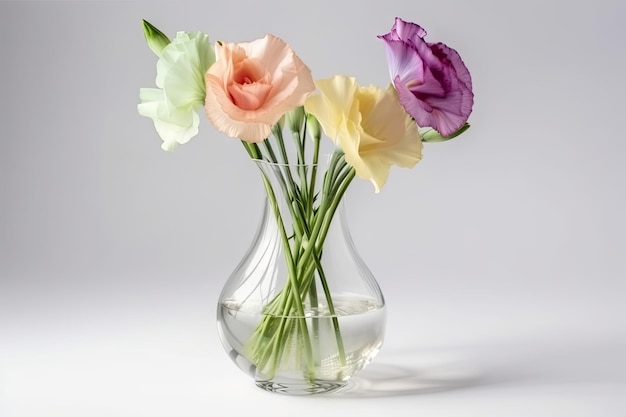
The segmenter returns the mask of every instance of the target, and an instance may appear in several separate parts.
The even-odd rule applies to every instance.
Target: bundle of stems
[[[337,315],[322,262],[323,247],[330,225],[342,199],[355,174],[355,169],[346,163],[343,152],[337,147],[330,156],[328,163],[323,169],[319,164],[321,135],[319,124],[312,115],[305,115],[303,108],[298,108],[285,116],[293,139],[292,147],[288,148],[283,132],[283,123],[277,124],[272,130],[272,136],[259,143],[242,142],[251,158],[268,162],[272,172],[262,168],[261,173],[268,201],[275,218],[281,240],[287,275],[284,286],[264,307],[262,320],[247,344],[248,357],[257,369],[268,378],[273,378],[283,361],[297,359],[305,379],[312,381],[316,378],[316,351],[319,338],[318,308],[323,300],[327,310],[325,313],[332,321],[340,369],[345,365],[346,357]],[[295,161],[291,160],[287,150],[295,148]],[[317,186],[318,178],[322,179],[321,186]],[[286,201],[279,201],[283,196]]]

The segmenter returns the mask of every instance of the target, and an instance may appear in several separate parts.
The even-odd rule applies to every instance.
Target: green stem
[[[262,142],[269,156],[268,160],[273,163],[277,163],[279,161],[278,160],[270,142],[266,140]]]
[[[300,295],[300,288],[301,284],[298,279],[297,271],[287,233],[285,228],[276,195],[266,174],[262,170],[262,175],[268,200],[274,213],[281,238],[288,272],[288,284],[294,289],[288,292],[288,287],[284,288],[281,294],[283,301],[281,302],[282,312],[278,317],[266,315],[264,320],[259,329],[263,332],[277,325],[274,321],[279,320],[277,332],[276,329],[272,336],[273,343],[268,344],[269,351],[256,351],[252,353],[257,360],[257,364],[262,367],[272,357],[272,367],[264,370],[272,374],[276,371],[282,351],[285,347],[282,342],[285,328],[290,320],[296,320],[296,325],[304,335],[308,335],[307,325],[304,310],[303,300]],[[314,367],[311,340],[303,336],[303,340],[309,377],[312,378],[314,374]],[[243,143],[251,158],[259,159],[261,155],[260,149],[254,144]],[[296,318],[291,313],[292,307],[296,312]],[[272,154],[270,144],[265,148]],[[298,222],[294,220],[294,229]],[[283,180],[283,186],[287,187]],[[260,344],[262,339],[258,339]]]
[[[261,170],[268,200],[275,217],[282,244],[287,270],[287,281],[284,288],[265,306],[264,317],[250,341],[250,358],[267,376],[272,377],[279,368],[282,358],[292,348],[285,338],[295,337],[302,350],[296,349],[294,353],[297,359],[301,354],[306,367],[305,376],[312,381],[315,377],[315,359],[320,330],[318,321],[313,318],[310,334],[305,313],[305,299],[316,309],[319,304],[316,280],[316,271],[327,303],[337,344],[339,358],[342,368],[346,363],[346,355],[337,314],[321,259],[322,250],[332,219],[347,188],[354,177],[354,169],[347,165],[340,150],[332,155],[324,177],[319,198],[319,207],[315,209],[315,187],[319,154],[319,140],[314,140],[312,165],[309,178],[305,164],[304,146],[302,142],[306,136],[306,125],[301,136],[294,132],[298,153],[297,172],[290,169],[282,134],[278,128],[273,133],[279,146],[280,154],[275,153],[268,139],[262,143],[269,162],[277,163],[279,154],[285,165],[274,173],[281,188],[291,217],[293,235],[289,237],[279,205],[278,198],[266,171]],[[252,159],[265,159],[258,144],[243,142],[245,148]]]
[[[309,189],[308,202],[309,202],[308,207],[307,217],[310,221],[314,213],[313,206],[314,208],[315,194],[316,185],[317,177],[317,173],[319,157],[320,147],[320,142],[319,137],[316,137],[316,135],[312,135],[313,137],[313,151]],[[305,119],[303,136],[306,141],[307,125],[307,119]]]
[[[341,335],[338,318],[334,305],[328,284],[320,259],[317,254],[314,256],[317,269],[326,299],[328,304],[329,314],[331,318],[337,344],[339,358],[342,370],[345,366],[346,362],[345,348],[343,343],[343,339]]]
[[[274,137],[275,137],[277,141],[281,151],[282,161],[285,165],[289,165],[289,160],[288,156],[284,142],[283,134],[281,129],[275,129],[274,133]]]
[[[308,333],[303,303],[298,290],[299,286],[297,271],[292,255],[289,239],[286,232],[276,196],[272,188],[264,174],[268,196],[271,202],[282,239],[283,243],[283,250],[285,254],[288,272],[288,279],[294,290],[290,292],[293,298],[297,315],[296,320],[301,321],[302,331]],[[313,370],[311,347],[310,341],[305,344],[305,348],[309,364],[309,371]],[[289,312],[284,312],[289,315]]]

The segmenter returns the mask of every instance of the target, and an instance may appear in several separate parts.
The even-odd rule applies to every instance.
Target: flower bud
[[[306,116],[307,124],[307,128],[309,132],[315,141],[319,141],[321,137],[321,126],[319,122],[315,116],[309,113],[308,112]]]
[[[295,133],[300,134],[304,120],[305,116],[304,106],[300,106],[292,110],[287,113],[285,120],[291,132]]]
[[[147,43],[150,48],[156,55],[160,57],[162,51],[170,42],[169,38],[158,29],[146,20],[143,20],[143,27],[144,35],[146,39]]]

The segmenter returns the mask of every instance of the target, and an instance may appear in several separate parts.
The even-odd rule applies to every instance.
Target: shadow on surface
[[[404,396],[435,393],[497,385],[510,385],[582,383],[623,384],[626,380],[626,363],[622,360],[625,344],[623,338],[612,338],[605,339],[593,338],[589,340],[577,338],[530,343],[502,344],[484,347],[466,347],[462,349],[421,349],[396,351],[370,364],[350,381],[346,387],[329,395],[336,397],[354,398]]]
[[[477,372],[470,371],[466,368],[456,368],[452,365],[448,367],[442,367],[424,368],[386,364],[374,363],[353,378],[346,387],[330,395],[347,398],[406,396],[430,393],[443,392],[485,385],[489,383],[486,377]]]

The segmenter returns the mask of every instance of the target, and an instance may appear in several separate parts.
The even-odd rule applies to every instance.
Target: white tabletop
[[[300,3],[277,1],[0,2],[0,37],[3,41],[0,95],[0,417],[181,417],[234,415],[281,416],[326,416],[583,417],[621,417],[626,415],[626,269],[624,261],[626,228],[624,110],[626,59],[623,53],[625,4],[614,1],[432,1],[428,2],[349,0]],[[355,76],[363,84],[386,86],[389,81],[383,46],[375,36],[389,31],[396,15],[422,24],[432,41],[442,41],[459,50],[472,75],[476,96],[470,131],[454,141],[424,147],[424,158],[414,170],[393,169],[383,191],[376,196],[367,182],[356,183],[350,197],[349,218],[355,243],[383,289],[389,311],[385,343],[380,353],[344,393],[317,397],[289,397],[263,392],[228,359],[216,335],[215,310],[220,288],[246,249],[258,220],[262,188],[238,141],[218,135],[203,118],[198,137],[171,153],[163,152],[151,121],[136,114],[140,87],[154,87],[156,58],[145,44],[140,19],[147,19],[172,36],[179,30],[204,30],[212,40],[244,42],[272,32],[289,42],[318,79],[340,73]]]

